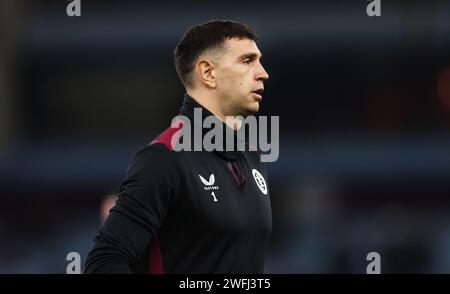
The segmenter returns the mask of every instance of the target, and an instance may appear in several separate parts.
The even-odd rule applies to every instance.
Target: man
[[[127,174],[119,190],[119,198],[97,236],[92,250],[87,257],[85,273],[262,273],[268,243],[272,227],[270,201],[267,185],[267,174],[258,152],[252,151],[223,150],[205,151],[175,151],[174,144],[184,126],[179,124],[166,130],[136,154],[127,170]],[[184,34],[174,52],[176,69],[187,92],[180,113],[196,124],[194,117],[195,109],[201,110],[201,119],[212,116],[227,130],[224,144],[229,140],[241,140],[234,131],[240,127],[240,119],[226,121],[227,116],[247,116],[257,112],[262,98],[263,84],[269,77],[260,62],[261,54],[256,44],[257,38],[253,30],[243,23],[228,21],[211,21],[193,27]],[[205,136],[205,128],[200,135]]]

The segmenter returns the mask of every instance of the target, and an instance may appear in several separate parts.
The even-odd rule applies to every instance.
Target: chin
[[[250,107],[252,112],[255,113],[257,113],[258,112],[260,107],[259,102],[254,102]]]
[[[242,113],[240,114],[244,117],[246,117],[250,115],[254,115],[258,113],[259,109],[259,104],[257,101],[254,105],[252,102],[252,104],[243,109]]]

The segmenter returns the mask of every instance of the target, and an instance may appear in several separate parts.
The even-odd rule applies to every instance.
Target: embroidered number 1
[[[217,202],[218,201],[215,195],[214,191],[212,192],[211,193],[212,197],[213,195],[214,202]]]

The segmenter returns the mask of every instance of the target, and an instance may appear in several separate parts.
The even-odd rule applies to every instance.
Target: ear
[[[209,61],[205,60],[199,60],[201,61],[197,62],[196,67],[195,66],[196,73],[202,83],[211,88],[216,88],[216,80],[215,73],[214,64]]]

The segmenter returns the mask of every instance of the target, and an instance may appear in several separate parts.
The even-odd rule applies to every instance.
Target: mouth
[[[260,89],[255,90],[250,93],[252,93],[254,98],[259,102],[261,99],[262,101],[262,95],[264,91],[264,88],[260,88]]]

